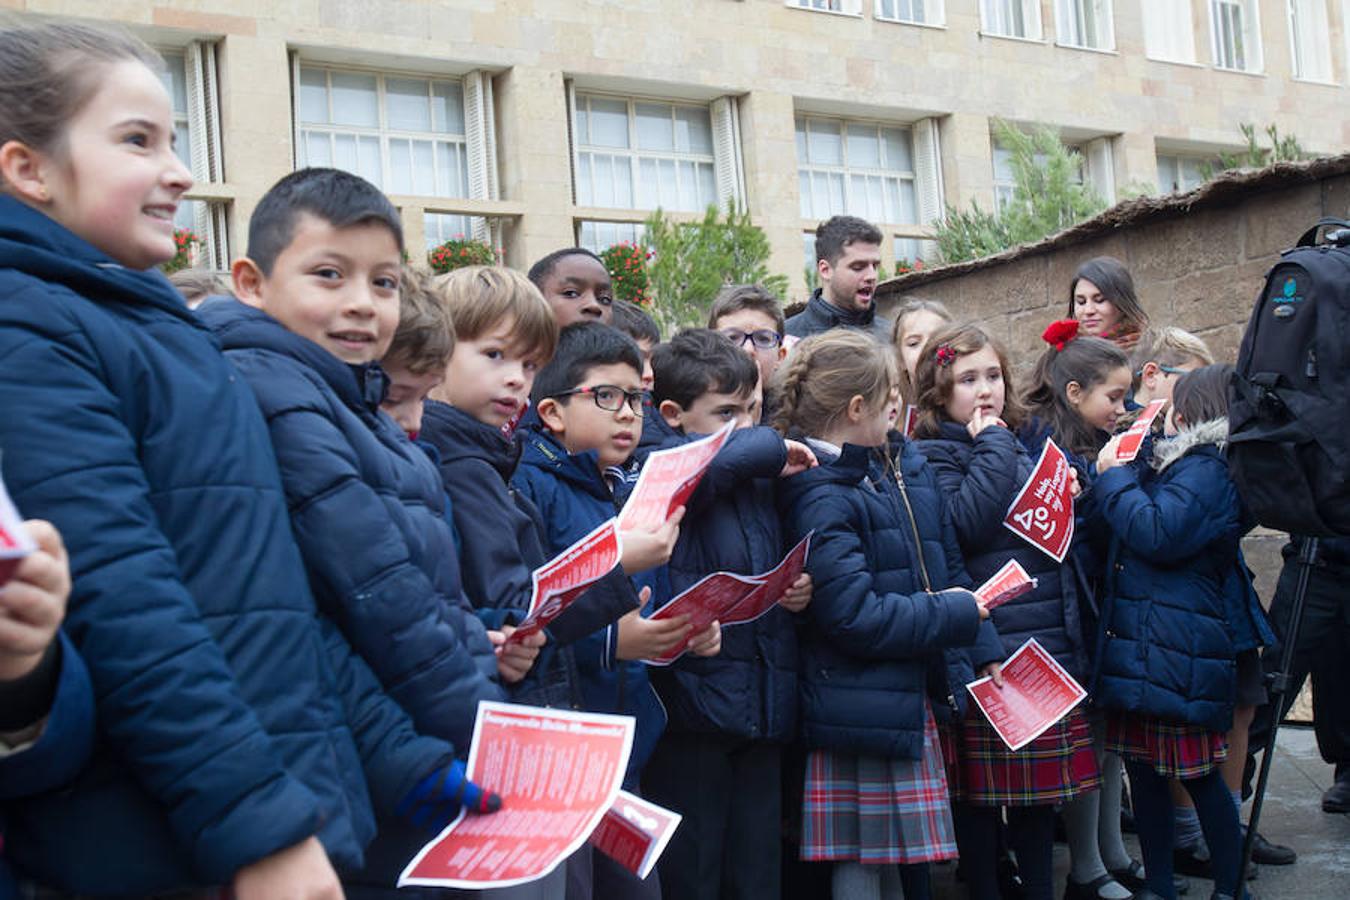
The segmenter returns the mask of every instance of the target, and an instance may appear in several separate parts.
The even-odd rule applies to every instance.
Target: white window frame
[[[1216,173],[1222,169],[1218,156],[1165,150],[1160,150],[1155,153],[1156,165],[1160,175],[1164,165],[1171,169],[1169,181],[1176,184],[1176,189],[1165,185],[1160,177],[1157,187],[1160,194],[1179,193],[1186,193],[1205,183],[1203,176],[1195,184],[1187,186],[1183,168],[1185,162],[1194,162],[1197,166],[1207,163],[1211,165]]]
[[[919,168],[920,162],[915,123],[904,123],[861,118],[845,118],[798,112],[794,120],[794,136],[799,123],[805,123],[809,135],[811,122],[838,123],[843,163],[819,163],[797,157],[798,185],[803,174],[810,174],[812,182],[817,175],[824,176],[837,175],[842,178],[843,192],[843,207],[823,214],[813,206],[809,215],[806,210],[807,199],[799,196],[799,205],[804,219],[825,219],[838,214],[856,215],[878,224],[917,226],[925,211],[921,207]],[[883,154],[885,145],[880,136],[880,128],[898,129],[907,132],[910,146],[910,168],[906,170],[889,168],[885,159],[879,168],[851,166],[848,160],[848,130],[849,126],[863,126],[877,129],[877,138]],[[914,202],[914,222],[896,221],[870,216],[851,200],[853,176],[873,178],[893,179],[897,182],[895,192],[898,203],[903,196],[902,183],[909,182]]]
[[[336,136],[353,136],[360,139],[374,139],[379,149],[380,189],[390,195],[466,200],[471,197],[471,181],[469,170],[468,107],[464,79],[433,75],[429,73],[354,66],[337,66],[298,59],[294,68],[296,161],[299,168],[309,164],[307,134],[327,135],[330,145],[330,160],[336,160]],[[302,70],[323,72],[331,118],[333,74],[357,74],[375,78],[377,124],[373,126],[350,125],[333,123],[308,123],[301,120],[299,96]],[[465,133],[396,129],[388,126],[387,79],[403,79],[427,82],[429,102],[437,84],[452,85],[460,91],[461,106],[465,115]],[[432,186],[424,192],[418,184],[412,192],[393,190],[391,141],[405,141],[418,142],[449,144],[453,149],[452,163],[457,169],[447,175],[448,192],[438,193],[437,186],[441,173],[441,161],[438,152],[432,152]]]
[[[720,205],[725,198],[719,187],[718,135],[712,105],[662,98],[615,94],[601,91],[577,90],[569,95],[569,132],[573,137],[573,165],[574,195],[578,206],[594,208],[597,204],[589,203],[581,196],[581,168],[586,154],[627,158],[629,165],[629,205],[614,205],[600,208],[643,210],[658,208],[639,205],[640,161],[655,160],[675,163],[676,195],[680,193],[682,175],[680,163],[711,166],[714,190],[706,202]],[[707,154],[680,150],[650,150],[637,148],[637,104],[646,104],[670,106],[672,118],[677,107],[702,110],[709,116],[710,139],[713,145],[712,152]],[[624,102],[627,108],[628,146],[622,148],[587,144],[587,135],[576,134],[578,108],[586,107],[588,124],[590,120],[589,105],[593,98]],[[680,207],[662,207],[670,211],[701,213],[708,204],[700,204],[698,208],[686,210]],[[592,162],[591,179],[595,177],[595,170]],[[699,190],[696,182],[693,190]]]
[[[646,245],[646,233],[644,224],[639,222],[618,222],[594,219],[585,219],[576,221],[576,246],[589,250],[598,255],[610,247],[625,242],[641,246]],[[613,235],[613,240],[607,240],[608,235]]]
[[[1115,51],[1115,39],[1113,17],[1114,10],[1112,0],[1054,0],[1057,41],[1061,46],[1105,52]],[[1095,18],[1094,34],[1086,34],[1089,13]]]
[[[1259,74],[1263,71],[1263,59],[1258,0],[1208,0],[1211,51],[1214,68],[1225,71]],[[1235,8],[1241,12],[1241,38],[1243,42],[1240,48],[1236,42],[1226,43],[1223,39],[1226,34],[1236,34],[1232,27],[1232,12]],[[1242,57],[1239,62],[1239,48]]]
[[[183,201],[176,222],[177,227],[189,227],[202,243],[197,266],[218,271],[227,270],[231,261],[227,225],[227,202],[210,196],[212,186],[219,186],[225,181],[219,112],[218,71],[214,42],[192,41],[185,46],[160,48],[167,65],[176,67],[181,60],[187,106],[182,110],[173,108],[174,126],[186,125],[189,146],[175,149],[192,174],[195,186]],[[192,196],[199,193],[207,196]]]
[[[1332,56],[1327,0],[1286,0],[1292,75],[1295,80],[1326,84],[1336,84]],[[1313,48],[1316,52],[1310,65],[1308,40],[1321,42]]]
[[[982,35],[1009,39],[1042,42],[1044,37],[1041,15],[1040,0],[979,0]],[[1025,29],[1025,34],[1018,34],[1009,30],[1016,9],[1020,9]]]
[[[784,0],[789,8],[853,17],[861,17],[861,10],[862,0]]]
[[[874,9],[874,17],[880,21],[935,27],[945,27],[945,0],[875,0]]]
[[[1193,13],[1190,0],[1142,0],[1141,11],[1144,21],[1145,56],[1150,60],[1191,65],[1196,65],[1195,32]],[[1184,45],[1181,53],[1174,55],[1170,52],[1173,48],[1156,43],[1157,38],[1166,39],[1175,35],[1185,35],[1176,43]],[[1154,23],[1152,32],[1156,42],[1150,43],[1150,23]]]
[[[991,157],[995,213],[1000,212],[1012,198],[1015,190],[1015,181],[999,177],[998,154],[1005,153],[1011,155],[1011,151],[1001,146],[995,135],[991,133],[990,137]],[[1078,153],[1081,161],[1077,171],[1078,176],[1074,181],[1078,184],[1091,183],[1102,194],[1108,168],[1100,174],[1100,179],[1093,176],[1099,173],[1090,172],[1091,146],[1094,142],[1069,142],[1061,139],[1061,143],[1069,150]],[[1106,158],[1109,163],[1110,149],[1109,138],[1096,139],[1107,142],[1105,146]],[[1113,174],[1109,190],[1110,194],[1114,195]],[[1041,155],[1037,154],[1038,164],[1042,161]]]

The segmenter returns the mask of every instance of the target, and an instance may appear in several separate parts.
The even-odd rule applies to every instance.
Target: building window
[[[1294,77],[1302,80],[1329,82],[1334,80],[1330,49],[1330,35],[1326,0],[1287,0],[1291,49]]]
[[[843,14],[857,16],[861,14],[861,0],[786,0],[786,5],[790,7]],[[920,4],[924,0],[918,0]]]
[[[1013,151],[994,138],[992,145],[995,210],[1000,211],[1012,201],[1015,192],[1016,180],[1012,165]],[[1086,157],[1084,146],[1065,143],[1066,149],[1079,154],[1079,164],[1071,174],[1071,182],[1082,185],[1085,179],[1084,164]],[[1038,152],[1033,158],[1039,167],[1044,167],[1047,158]]]
[[[912,133],[910,128],[878,123],[800,116],[796,120],[796,137],[801,213],[804,218],[823,220],[834,215],[847,214],[882,223],[909,224],[918,222]]]
[[[943,0],[876,0],[875,15],[877,19],[915,24],[934,25],[942,25],[944,21]]]
[[[1195,156],[1159,153],[1157,157],[1158,186],[1161,193],[1180,192],[1187,192],[1203,184],[1209,176],[1223,168],[1217,157]]]
[[[424,213],[423,222],[424,240],[427,250],[431,250],[452,239],[481,239],[488,224],[484,219],[460,214],[433,212],[429,211]]]
[[[193,42],[187,48],[160,51],[165,64],[160,76],[171,99],[175,139],[175,153],[193,175],[195,191],[225,181],[220,150],[219,122],[214,45]],[[175,227],[190,230],[202,241],[197,265],[218,270],[228,269],[230,259],[226,236],[226,206],[224,202],[198,199],[181,201],[175,215]]]
[[[1194,26],[1190,4],[1169,0],[1144,0],[1142,9],[1146,55],[1153,60],[1183,63],[1195,63]]]
[[[1258,15],[1255,0],[1210,0],[1211,38],[1214,64],[1217,68],[1250,72],[1260,71],[1262,65]]]
[[[1042,38],[1039,0],[980,0],[982,34],[1037,40]]]
[[[719,202],[712,125],[708,107],[577,93],[575,101],[576,182],[577,204],[584,207],[701,211]]]
[[[1062,45],[1101,50],[1114,49],[1114,39],[1112,17],[1112,5],[1110,0],[1055,0],[1058,40]]]
[[[645,227],[641,223],[583,220],[578,223],[577,245],[598,254],[615,244],[626,243],[643,246],[646,239]]]
[[[300,166],[329,166],[358,174],[390,194],[463,198],[468,196],[468,156],[466,143],[463,90],[460,82],[401,76],[383,73],[301,66],[299,70],[297,159]]]

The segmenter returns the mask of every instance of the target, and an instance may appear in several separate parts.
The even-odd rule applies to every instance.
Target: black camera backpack
[[[1229,460],[1239,491],[1260,524],[1305,536],[1350,535],[1350,222],[1324,218],[1271,268],[1243,338],[1230,394]],[[1325,228],[1324,243],[1316,241]]]

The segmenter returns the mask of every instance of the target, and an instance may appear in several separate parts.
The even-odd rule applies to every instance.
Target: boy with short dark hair
[[[806,607],[811,594],[810,577],[803,574],[768,615],[725,631],[722,651],[716,658],[683,657],[671,666],[652,670],[652,678],[669,716],[669,725],[645,771],[643,785],[651,799],[684,815],[684,821],[660,861],[662,880],[674,897],[745,898],[780,895],[781,746],[793,738],[796,726],[796,630],[790,614]],[[814,457],[804,445],[783,439],[769,427],[759,427],[761,394],[757,363],[716,331],[687,328],[655,351],[653,401],[673,436],[661,446],[674,446],[734,422],[735,429],[690,500],[687,523],[668,565],[672,593],[678,594],[714,570],[756,575],[774,567],[786,552],[775,504],[775,480],[813,465]]]
[[[534,263],[529,270],[528,278],[538,289],[553,310],[560,328],[577,322],[598,321],[608,324],[612,321],[614,297],[612,279],[603,261],[593,252],[581,247],[566,247],[548,254]]]
[[[537,376],[532,395],[539,419],[525,434],[521,466],[514,475],[512,484],[536,504],[546,528],[548,552],[558,553],[617,513],[617,501],[606,478],[606,470],[624,463],[638,444],[645,397],[641,385],[639,349],[628,336],[598,322],[575,324],[563,330],[554,360]],[[594,711],[626,713],[638,719],[627,784],[631,790],[664,725],[664,713],[648,682],[644,659],[658,655],[690,635],[686,617],[651,622],[635,611],[578,645],[577,656],[586,708]],[[668,560],[682,509],[657,533],[624,533],[622,570],[633,575],[662,565]],[[659,897],[656,879],[639,881],[597,855],[594,865],[594,892],[597,897]],[[691,641],[693,654],[715,654],[720,646],[720,630],[715,622]]]
[[[785,320],[781,304],[777,297],[759,284],[742,284],[724,286],[714,300],[709,313],[708,328],[718,332],[753,357],[759,369],[761,390],[766,391],[774,372],[788,353],[784,342]]]
[[[291,525],[322,612],[333,620],[374,671],[387,692],[410,713],[418,729],[467,750],[479,701],[504,699],[494,647],[505,635],[488,635],[463,596],[449,525],[444,519],[445,495],[434,465],[379,408],[388,383],[379,365],[399,324],[402,234],[397,212],[377,188],[354,175],[330,169],[305,169],[287,176],[262,198],[250,221],[250,256],[235,261],[232,271],[237,302],[223,299],[204,306],[201,313],[252,390],[267,423],[291,513]],[[424,835],[404,832],[386,821],[357,882],[392,890],[397,870]],[[459,764],[453,776],[464,782]]]
[[[644,390],[649,391],[652,383],[651,356],[655,347],[661,343],[660,329],[653,318],[637,304],[623,300],[616,300],[613,306],[613,327],[630,337],[638,346],[643,365],[642,370],[642,385]]]

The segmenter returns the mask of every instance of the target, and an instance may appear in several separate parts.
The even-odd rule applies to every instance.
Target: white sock
[[[1102,761],[1102,774],[1101,803],[1098,821],[1098,839],[1101,855],[1106,868],[1112,871],[1130,868],[1132,860],[1124,844],[1120,823],[1122,804],[1123,767],[1120,757],[1113,753],[1104,753]]]

